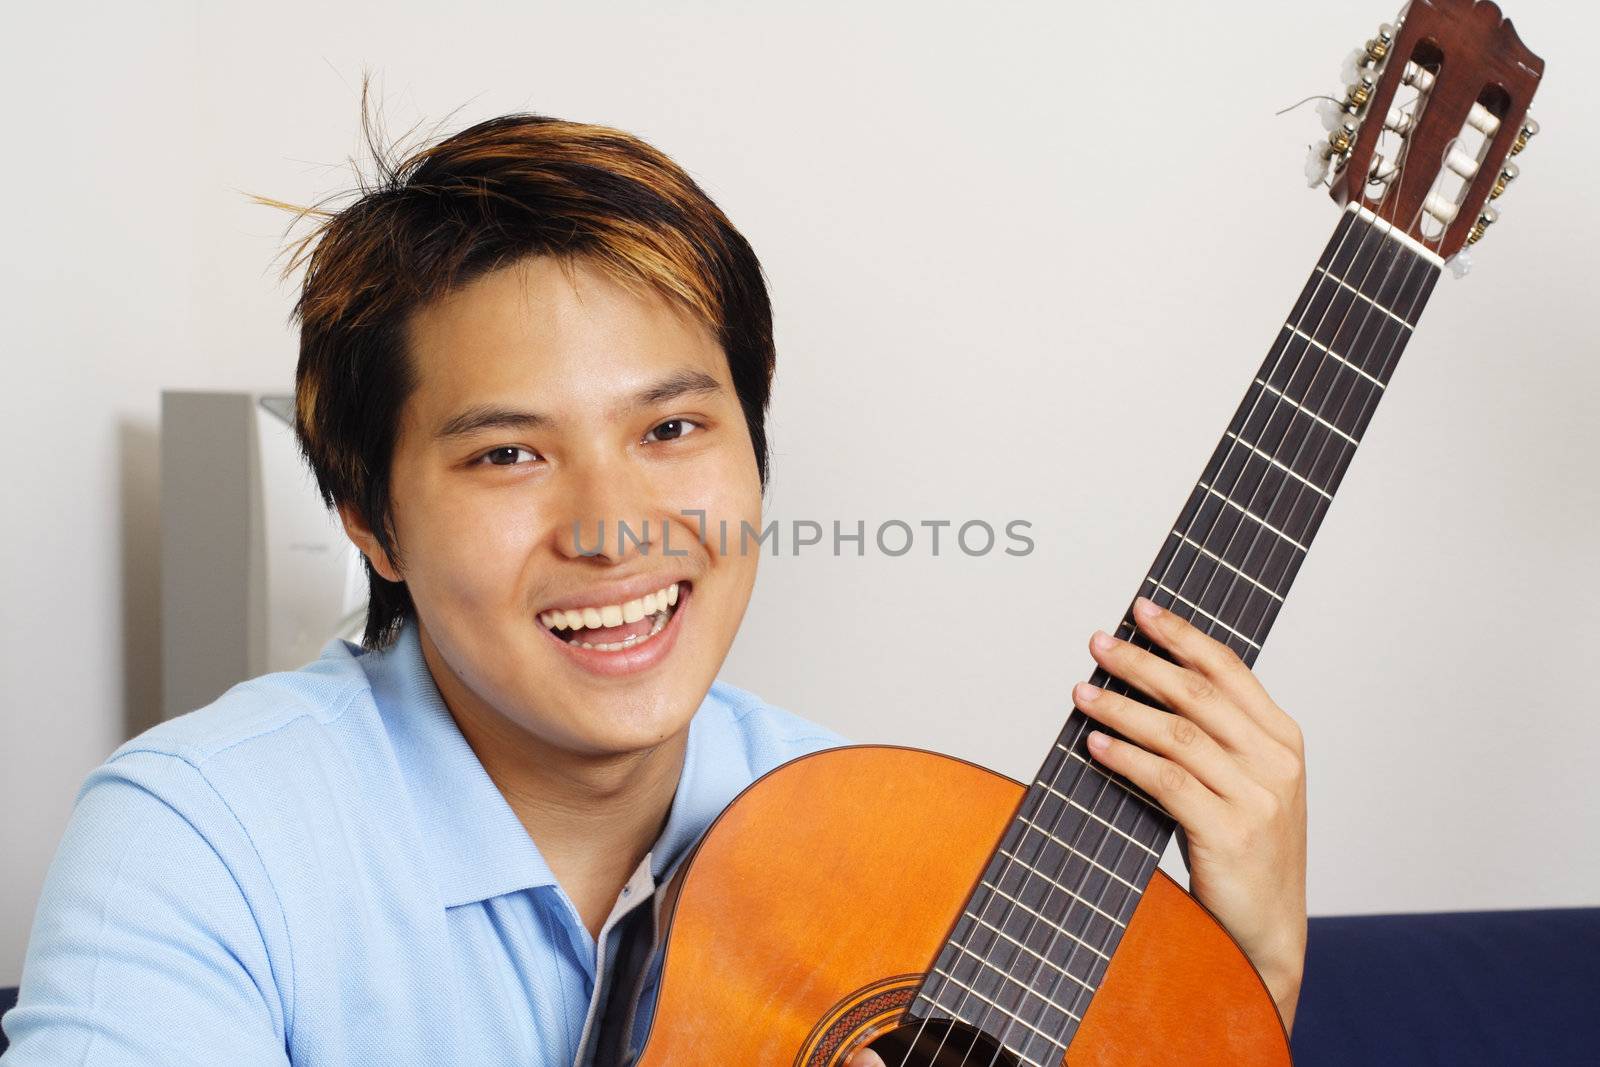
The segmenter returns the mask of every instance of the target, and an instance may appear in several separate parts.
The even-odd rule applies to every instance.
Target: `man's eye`
[[[531,450],[514,446],[502,446],[491,450],[479,457],[478,462],[481,464],[486,462],[490,465],[507,466],[518,465],[516,461],[519,455],[525,455],[537,460],[539,455]]]
[[[646,435],[646,439],[669,440],[685,436],[699,428],[699,424],[687,419],[680,418],[667,420],[653,429]]]

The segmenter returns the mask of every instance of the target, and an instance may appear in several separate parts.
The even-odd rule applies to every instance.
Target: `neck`
[[[473,752],[539,849],[555,877],[578,908],[592,934],[597,932],[622,886],[659,837],[678,787],[687,741],[687,728],[651,748],[632,752],[595,754],[574,752],[542,738],[485,702],[453,673],[422,626],[418,635],[423,656],[447,707]]]
[[[1368,213],[1352,208],[1346,212],[1138,590],[1229,646],[1253,665],[1439,274],[1439,258]],[[1171,817],[1136,787],[1093,762],[1084,743],[1091,721],[1074,709],[1014,816],[912,1005],[913,1012],[981,1025],[997,1003],[1019,1025],[1006,1027],[1006,1046],[1026,1062],[1059,1062],[1175,828]],[[1160,708],[1160,702],[1096,668],[1090,682]],[[1116,634],[1172,661],[1135,628],[1130,603]]]

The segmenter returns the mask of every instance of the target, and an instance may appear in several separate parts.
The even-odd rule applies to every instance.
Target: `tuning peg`
[[[1493,207],[1485,206],[1468,234],[1466,242],[1469,246],[1478,242],[1484,235],[1488,227],[1498,221],[1498,213]]]
[[[1464,278],[1471,270],[1473,263],[1469,251],[1464,247],[1447,261],[1453,277],[1457,279]]]
[[[1346,84],[1356,81],[1360,76],[1362,68],[1370,66],[1376,68],[1381,66],[1393,43],[1394,27],[1388,24],[1383,24],[1379,28],[1376,36],[1368,41],[1365,45],[1354,49],[1346,56],[1341,66],[1341,81]]]
[[[1520,153],[1526,146],[1529,140],[1538,134],[1540,128],[1538,123],[1530,116],[1526,118],[1509,152],[1512,157]]]
[[[1381,66],[1393,43],[1396,27],[1390,24],[1385,23],[1380,25],[1376,36],[1367,42],[1366,52],[1374,66]]]
[[[1519,176],[1520,171],[1516,164],[1508,161],[1503,166],[1489,194],[1491,200],[1496,199],[1501,196],[1511,182]]]
[[[1331,150],[1327,144],[1320,145],[1312,144],[1309,149],[1304,168],[1304,174],[1309,188],[1316,188],[1326,181],[1331,166]]]
[[[1376,88],[1376,82],[1369,72],[1362,72],[1347,85],[1346,90],[1345,106],[1354,113],[1359,113],[1371,98]]]
[[[1316,111],[1323,127],[1327,131],[1331,132],[1339,127],[1349,115],[1345,105],[1331,97],[1327,97],[1318,102]]]
[[[1358,122],[1354,118],[1347,116],[1329,136],[1328,141],[1333,153],[1341,156],[1349,152],[1355,142],[1359,126]]]

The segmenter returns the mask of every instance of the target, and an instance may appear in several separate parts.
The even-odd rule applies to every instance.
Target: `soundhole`
[[[1020,1067],[1017,1058],[981,1031],[964,1023],[943,1019],[924,1020],[912,1018],[893,1029],[877,1036],[866,1046],[876,1052],[888,1067]]]

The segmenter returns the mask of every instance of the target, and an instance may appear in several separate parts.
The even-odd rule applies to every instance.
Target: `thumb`
[[[862,1048],[853,1053],[844,1063],[844,1067],[886,1067],[885,1063],[877,1053],[869,1048]]]

